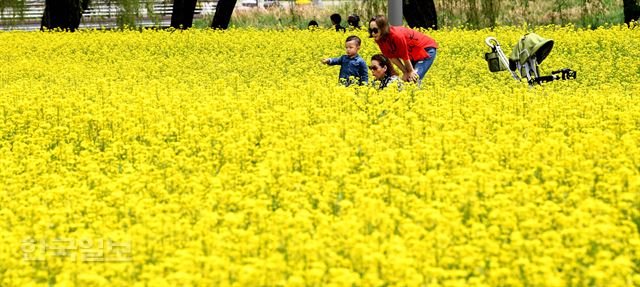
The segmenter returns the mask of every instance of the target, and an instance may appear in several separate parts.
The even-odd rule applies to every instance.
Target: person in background
[[[358,54],[361,44],[361,39],[358,37],[353,35],[348,37],[345,42],[346,55],[343,55],[338,58],[326,58],[321,60],[322,64],[333,65],[341,65],[339,76],[340,83],[346,86],[350,86],[356,80],[359,85],[368,84],[368,71],[366,63]]]
[[[335,13],[331,15],[330,14],[330,19],[336,31],[336,32],[343,31],[341,32],[346,32],[346,28],[342,26],[341,25],[341,21],[342,19],[340,15],[336,13]]]
[[[361,27],[359,21],[360,23],[360,18],[358,15],[354,14],[348,16],[347,21],[348,25],[353,29],[360,29]]]
[[[376,54],[371,57],[371,63],[369,67],[375,79],[373,82],[375,87],[377,87],[380,91],[387,87],[391,84],[397,82],[398,90],[402,89],[401,88],[398,75],[390,61],[382,54]]]
[[[438,46],[435,40],[428,36],[419,32],[405,27],[397,26],[390,26],[385,16],[379,15],[369,20],[369,31],[370,37],[374,39],[385,57],[386,57],[403,72],[402,80],[407,81],[411,81],[420,83],[435,60]]]
[[[308,29],[312,30],[314,29],[318,29],[319,27],[318,23],[316,22],[318,21],[312,20],[308,23]]]

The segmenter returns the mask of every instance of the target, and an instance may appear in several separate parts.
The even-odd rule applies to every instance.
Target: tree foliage
[[[411,27],[430,28],[435,30],[438,29],[438,26],[436,8],[435,4],[433,0],[403,0],[403,14],[407,24]]]
[[[640,7],[636,2],[635,0],[623,0],[623,2],[624,22],[628,24],[632,22],[633,21],[638,21],[640,17]]]

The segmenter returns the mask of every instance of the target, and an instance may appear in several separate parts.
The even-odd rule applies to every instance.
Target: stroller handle
[[[486,45],[493,49],[500,46],[498,40],[494,37],[487,37],[485,40]],[[494,44],[490,43],[492,42],[496,43]]]

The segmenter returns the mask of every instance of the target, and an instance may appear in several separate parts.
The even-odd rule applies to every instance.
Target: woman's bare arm
[[[393,58],[392,57],[391,62],[397,66],[402,72],[403,73],[402,78],[405,81],[417,81],[418,77],[417,73],[414,69],[412,65],[410,60],[401,59],[397,58]]]
[[[398,58],[391,58],[390,61],[398,67],[403,74],[406,73],[406,68],[403,62]]]

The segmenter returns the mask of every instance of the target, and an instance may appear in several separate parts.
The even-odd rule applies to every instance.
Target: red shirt
[[[376,42],[378,45],[383,55],[388,58],[398,58],[406,60],[419,61],[430,57],[424,49],[430,47],[435,48],[439,48],[435,40],[421,33],[411,29],[399,26],[392,26],[389,33],[386,38]]]

